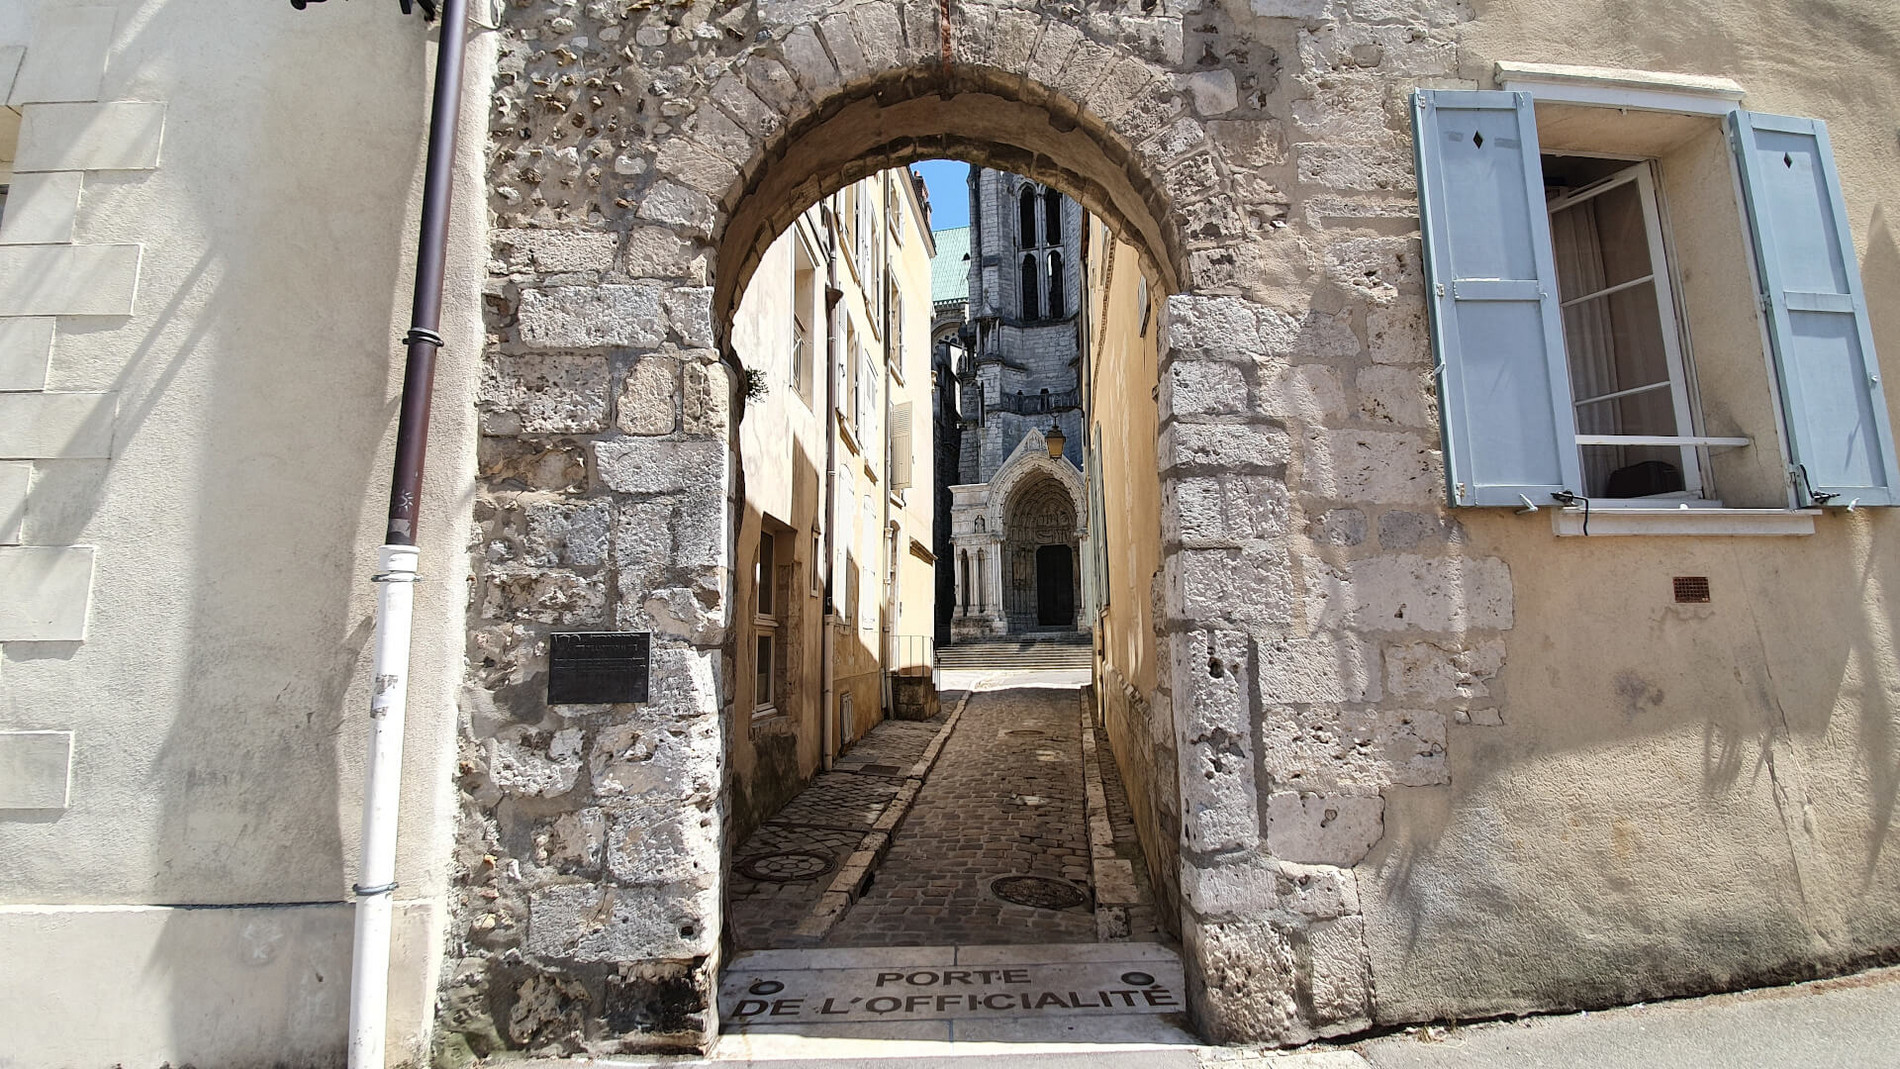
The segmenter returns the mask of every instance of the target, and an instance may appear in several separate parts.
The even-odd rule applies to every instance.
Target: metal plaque
[[[640,703],[649,701],[650,649],[651,634],[646,632],[582,632],[551,634],[548,704],[585,704]]]

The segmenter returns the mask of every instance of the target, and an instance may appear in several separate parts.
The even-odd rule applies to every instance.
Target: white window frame
[[[1688,343],[1673,284],[1671,244],[1665,236],[1652,159],[1611,156],[1596,157],[1631,164],[1615,174],[1546,204],[1546,212],[1553,220],[1560,211],[1588,201],[1619,187],[1636,184],[1650,256],[1650,275],[1560,302],[1560,309],[1649,281],[1654,286],[1669,381],[1586,399],[1572,397],[1573,412],[1583,412],[1584,406],[1666,385],[1670,391],[1678,434],[1670,436],[1576,434],[1580,465],[1585,445],[1666,445],[1679,443],[1684,491],[1633,498],[1590,498],[1594,507],[1641,507],[1665,500],[1704,500],[1704,451],[1714,440],[1694,433],[1700,428],[1700,412],[1687,356]],[[1567,152],[1558,154],[1573,157],[1593,154]],[[1566,332],[1566,367],[1570,359]],[[1735,443],[1746,444],[1748,439],[1732,439]]]
[[[783,607],[781,599],[790,592],[779,590],[778,545],[781,533],[762,528],[755,543],[754,564],[754,625],[753,716],[758,717],[777,715],[776,700],[780,682],[780,647],[778,635]],[[762,647],[768,651],[764,664],[760,663],[759,652]],[[764,693],[760,694],[759,679],[765,680]]]

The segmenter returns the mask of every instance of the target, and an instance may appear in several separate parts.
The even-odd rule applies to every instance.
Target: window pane
[[[769,635],[760,635],[757,639],[757,648],[755,690],[755,706],[771,705],[774,700],[772,685],[774,676],[773,665],[774,644],[773,637]]]
[[[755,564],[755,589],[757,593],[757,612],[763,615],[772,615],[775,610],[774,602],[775,550],[773,536],[769,533],[761,533],[757,560]]]
[[[1570,301],[1650,275],[1652,262],[1639,187],[1635,182],[1628,182],[1552,214],[1552,236],[1562,300]]]
[[[1671,391],[1665,388],[1654,389],[1634,399],[1626,392],[1648,386],[1666,386],[1671,378],[1653,283],[1645,283],[1604,296],[1589,299],[1563,311],[1573,395],[1577,408],[1580,434],[1677,434]],[[1620,394],[1626,397],[1614,400],[1596,400]]]

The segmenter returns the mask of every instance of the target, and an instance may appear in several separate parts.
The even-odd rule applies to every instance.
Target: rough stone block
[[[501,435],[591,433],[606,430],[608,410],[608,365],[604,357],[582,354],[551,354],[519,356],[491,356],[483,367],[480,400],[484,433]]]
[[[0,462],[0,545],[17,544],[20,540],[24,517],[32,465],[25,462]]]
[[[1027,63],[1026,74],[1031,82],[1048,85],[1064,65],[1084,36],[1080,30],[1064,21],[1050,20],[1045,26]]]
[[[1172,361],[1161,376],[1158,410],[1162,421],[1187,416],[1236,415],[1247,411],[1248,389],[1243,370],[1238,365],[1220,361],[1198,361],[1177,359]]]
[[[538,957],[584,962],[612,962],[695,957],[711,953],[717,941],[715,919],[719,905],[717,892],[689,885],[606,887],[582,884],[550,887],[530,894],[527,950]]]
[[[594,795],[601,800],[648,804],[662,813],[671,813],[683,805],[716,799],[720,778],[722,746],[715,717],[687,717],[673,723],[672,718],[643,709],[627,720],[601,728],[588,757]],[[710,687],[711,679],[690,681]]]
[[[1368,526],[1365,514],[1357,509],[1329,509],[1312,523],[1309,532],[1310,537],[1318,544],[1347,547],[1363,544],[1367,536]]]
[[[8,98],[10,106],[55,101],[94,101],[99,98],[117,14],[111,6],[83,6],[63,3],[44,6],[36,20],[33,35]]]
[[[848,13],[840,12],[822,18],[818,25],[824,43],[835,61],[843,80],[848,83],[868,75],[871,69],[859,44]]]
[[[0,392],[15,391],[38,391],[43,390],[50,361],[57,320],[54,316],[0,319]]]
[[[1436,557],[1402,554],[1397,556],[1364,558],[1339,568],[1318,564],[1308,574],[1306,602],[1309,627],[1368,630],[1460,631],[1474,628],[1509,629],[1514,619],[1510,568],[1499,558]]]
[[[166,112],[165,104],[148,102],[113,102],[109,103],[60,103],[28,104],[23,109],[15,160],[15,172],[41,171],[146,170],[158,167]]]
[[[738,171],[731,160],[712,149],[686,138],[671,138],[660,145],[655,158],[656,165],[661,171],[687,187],[715,199],[722,197],[738,180]]]
[[[496,248],[512,261],[522,259],[543,273],[608,272],[613,269],[618,249],[618,239],[613,233],[597,231],[554,230],[534,228],[519,228],[497,232],[495,239]]]
[[[1265,372],[1255,411],[1261,415],[1279,419],[1318,423],[1334,421],[1346,412],[1345,394],[1337,370],[1319,363],[1275,367]]]
[[[1257,549],[1183,549],[1167,555],[1162,567],[1164,612],[1167,619],[1205,624],[1227,621],[1259,627],[1283,628],[1291,622],[1293,603],[1290,565],[1283,550]]]
[[[531,502],[526,507],[526,528],[523,540],[523,560],[535,565],[591,567],[607,563],[612,507],[609,501],[595,500],[574,504],[555,502]]]
[[[672,181],[661,179],[655,181],[640,204],[639,215],[642,219],[709,234],[718,211],[712,200],[704,194]]]
[[[1350,869],[1292,863],[1255,853],[1226,856],[1204,865],[1184,860],[1182,867],[1182,892],[1189,906],[1205,920],[1261,919],[1277,913],[1293,923],[1310,920],[1327,920],[1359,913],[1360,906],[1355,877]]]
[[[612,540],[612,562],[616,568],[624,596],[630,581],[641,591],[650,588],[658,577],[674,564],[673,521],[678,502],[667,497],[648,501],[623,502],[619,506],[613,523]]]
[[[133,313],[142,252],[140,245],[32,245],[0,246],[0,316],[127,316]]]
[[[667,441],[635,438],[594,442],[595,470],[600,480],[613,490],[625,493],[655,494],[676,492],[692,487],[710,485],[724,486],[728,453],[727,444],[717,441]]]
[[[669,324],[684,345],[700,349],[710,349],[714,344],[712,306],[712,290],[709,286],[676,287],[668,291],[663,299]]]
[[[113,430],[118,395],[114,393],[0,393],[0,459],[102,458],[112,456]]]
[[[1362,916],[1353,916],[1312,924],[1307,928],[1304,952],[1313,1024],[1318,1035],[1336,1035],[1360,1031],[1372,1025],[1372,978]]]
[[[1267,844],[1274,857],[1298,863],[1349,867],[1360,862],[1384,833],[1383,820],[1384,799],[1377,795],[1320,794],[1289,790],[1272,792],[1267,801]]]
[[[1182,837],[1184,848],[1198,852],[1250,848],[1258,843],[1260,820],[1251,737],[1251,707],[1246,685],[1247,639],[1238,632],[1192,632],[1171,638],[1174,704],[1179,714],[1179,777],[1183,802]]]
[[[1421,302],[1399,301],[1387,306],[1373,307],[1367,311],[1367,331],[1373,361],[1384,364],[1428,364],[1432,362],[1429,332],[1425,308]]]
[[[1318,497],[1363,503],[1424,504],[1441,500],[1444,490],[1441,455],[1434,442],[1420,435],[1401,432],[1343,429],[1309,431],[1301,489]]]
[[[1238,106],[1238,93],[1236,80],[1231,70],[1221,68],[1210,71],[1201,71],[1189,76],[1186,81],[1186,88],[1197,114],[1208,117],[1221,115],[1231,111]]]
[[[94,566],[94,547],[0,546],[0,642],[84,641]]]
[[[490,779],[505,792],[516,795],[553,798],[566,793],[573,788],[582,766],[581,731],[576,727],[552,733],[533,733],[520,739],[491,738],[487,740]]]
[[[825,91],[836,89],[842,83],[839,72],[824,48],[814,28],[815,20],[800,20],[799,24],[780,46],[787,65],[798,82],[815,99],[829,94]]]
[[[730,424],[732,397],[730,368],[721,363],[715,363],[716,355],[709,351],[685,364],[683,371],[684,388],[682,402],[683,430],[688,436],[710,437],[725,441]]]
[[[1466,534],[1461,524],[1450,516],[1437,513],[1423,513],[1394,510],[1381,513],[1378,523],[1378,538],[1381,548],[1389,550],[1405,550],[1442,545],[1464,544]]]
[[[72,242],[83,177],[81,172],[46,172],[14,176],[8,194],[4,216],[0,216],[0,243],[17,244],[55,244]]]
[[[1221,477],[1194,477],[1171,479],[1164,485],[1163,538],[1190,546],[1229,545],[1278,537],[1286,532],[1288,499],[1285,483],[1272,476],[1233,475]]]
[[[1262,641],[1257,645],[1255,666],[1260,699],[1268,703],[1322,703],[1379,701],[1382,696],[1377,651],[1349,636],[1316,635],[1309,637],[1283,637]]]
[[[1435,425],[1435,394],[1430,372],[1401,366],[1375,366],[1359,370],[1356,379],[1359,415],[1368,421],[1414,428],[1429,428]]]
[[[499,620],[530,620],[565,626],[601,626],[606,622],[606,590],[604,580],[598,576],[585,576],[564,570],[546,569],[524,570],[495,568],[486,576],[480,612],[484,618]]]
[[[542,827],[536,834],[533,861],[539,866],[565,873],[572,873],[596,870],[601,865],[606,832],[606,817],[601,809],[593,807],[574,812],[562,813]]]
[[[1213,1043],[1297,1043],[1309,1037],[1298,1002],[1297,962],[1294,951],[1283,930],[1260,920],[1204,921],[1188,916],[1183,918],[1184,959],[1198,962],[1201,968],[1188,970],[1190,1004],[1206,1040]]]
[[[0,731],[0,810],[57,810],[67,808],[70,803],[71,769],[74,733],[65,730]]]
[[[702,249],[692,242],[681,238],[670,229],[658,227],[636,227],[627,234],[621,271],[634,278],[682,278],[697,282],[705,280],[706,258]]]
[[[1170,424],[1160,435],[1160,456],[1163,470],[1202,468],[1233,470],[1283,469],[1290,456],[1291,443],[1286,431],[1273,426],[1226,424]]]
[[[1375,710],[1317,706],[1308,708],[1269,708],[1263,716],[1262,765],[1274,783],[1299,789],[1332,790],[1344,787],[1380,789],[1388,785],[1425,786],[1450,782],[1446,762],[1447,725],[1444,713],[1427,710]]]
[[[1403,294],[1416,293],[1422,283],[1420,246],[1417,240],[1411,238],[1367,237],[1336,241],[1327,248],[1327,275],[1335,283],[1375,304],[1389,304]]]
[[[1310,19],[1321,17],[1327,13],[1328,0],[1250,0],[1252,12],[1257,16]]]
[[[634,364],[622,386],[616,407],[615,425],[625,433],[643,436],[670,435],[676,428],[679,397],[679,361],[671,355],[659,354],[642,358]]]
[[[1386,652],[1386,684],[1395,698],[1427,703],[1468,701],[1490,697],[1487,682],[1496,676],[1504,662],[1504,644],[1494,638],[1468,647],[1452,643],[1420,642],[1390,646]]]
[[[704,887],[716,887],[722,859],[717,822],[694,806],[640,805],[611,807],[605,843],[605,868],[615,882],[634,884],[677,884]]]
[[[522,291],[519,318],[521,338],[527,344],[544,348],[653,347],[665,341],[668,322],[662,301],[667,287],[655,280],[632,283]]]
[[[1333,145],[1306,143],[1297,147],[1298,176],[1301,182],[1330,189],[1372,192],[1411,192],[1416,188],[1410,156],[1402,155],[1391,143],[1376,145]]]

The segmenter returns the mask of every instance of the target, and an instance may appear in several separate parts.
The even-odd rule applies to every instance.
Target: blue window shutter
[[[1731,131],[1741,169],[1781,394],[1790,455],[1797,469],[1796,486],[1805,503],[1896,505],[1896,464],[1892,432],[1869,327],[1866,304],[1827,132],[1822,121],[1738,111],[1731,115]]]
[[[1420,90],[1414,95],[1413,110],[1422,232],[1450,500],[1460,506],[1548,505],[1556,492],[1581,489],[1578,451],[1532,101],[1527,93]]]

